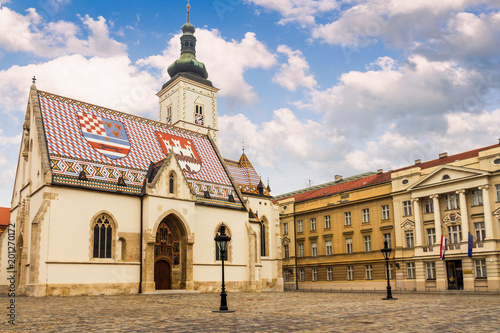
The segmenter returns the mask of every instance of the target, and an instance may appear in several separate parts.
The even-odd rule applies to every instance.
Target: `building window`
[[[317,268],[312,268],[312,281],[314,282],[318,281],[318,273]]]
[[[303,221],[301,220],[300,219],[297,223],[297,231],[298,233],[302,233],[303,231]]]
[[[168,107],[167,105],[167,109],[166,122],[168,124],[172,124],[172,107],[170,104]]]
[[[200,125],[204,125],[204,119],[203,110],[203,106],[197,104],[195,107],[195,124]]]
[[[407,270],[407,279],[415,279],[415,263],[411,262],[406,264]]]
[[[496,201],[499,202],[500,200],[500,184],[496,185],[495,184],[496,194]]]
[[[386,241],[388,245],[388,248],[392,248],[391,241],[391,234],[389,233],[385,233],[383,234],[383,238],[384,244]]]
[[[384,205],[380,207],[382,208],[382,219],[385,220],[391,219],[390,218],[389,209],[389,205]]]
[[[368,223],[370,221],[369,214],[369,210],[367,207],[366,209],[362,209],[362,222],[364,223]]]
[[[458,209],[459,207],[459,201],[458,194],[446,194],[445,196],[446,208],[447,210]]]
[[[283,233],[284,235],[288,235],[288,223],[284,223],[283,226]]]
[[[175,192],[175,177],[174,173],[171,173],[169,176],[169,192],[170,194],[174,194]]]
[[[332,267],[328,267],[327,270],[327,281],[333,281],[333,269]]]
[[[373,270],[372,265],[365,265],[365,274],[366,280],[372,280],[373,278]]]
[[[300,244],[298,244],[298,249],[299,251],[298,256],[300,257],[304,257],[304,244],[302,243]]]
[[[353,251],[352,238],[346,238],[346,253],[353,253]]]
[[[349,281],[353,281],[354,279],[354,271],[353,266],[347,266],[347,280]]]
[[[391,264],[393,263],[389,264],[389,279],[393,279],[393,264]],[[388,268],[384,267],[385,271],[385,278],[387,281],[387,269]]]
[[[331,223],[330,216],[328,215],[326,216],[324,216],[325,229],[330,229],[331,227]]]
[[[93,258],[112,258],[112,252],[113,230],[112,221],[110,217],[105,214],[101,214],[97,219],[94,224],[93,229]]]
[[[317,256],[317,244],[318,243],[314,242],[312,244],[311,242],[312,256]]]
[[[428,228],[427,230],[426,228],[427,236],[427,242],[428,246],[431,246],[435,244],[436,242],[436,235],[435,228]]]
[[[345,223],[346,227],[347,225],[351,225],[351,212],[344,212]]]
[[[289,270],[284,270],[284,282],[289,282],[289,281],[290,277],[289,279],[290,274]]]
[[[316,218],[311,218],[310,221],[310,230],[312,231],[316,231]]]
[[[404,201],[403,204],[403,215],[406,216],[412,215],[412,212],[411,201]]]
[[[371,252],[371,237],[369,234],[368,236],[364,236],[364,246],[365,252]]]
[[[287,259],[289,258],[289,245],[287,244],[288,245],[284,245],[284,258]]]
[[[453,226],[448,226],[448,232],[449,240],[450,244],[459,244],[461,240],[462,237],[461,232],[461,226],[459,225],[455,225]]]
[[[434,212],[433,201],[431,198],[427,198],[424,203],[425,214],[426,213],[432,213]]]
[[[483,202],[482,191],[478,189],[476,189],[471,191],[472,202],[472,206],[478,206],[483,205]]]
[[[305,270],[303,269],[299,269],[299,280],[300,282],[304,282],[305,280]]]
[[[486,264],[486,260],[484,259],[479,259],[481,260],[476,260],[474,261],[476,276],[476,278],[486,278],[487,276]]]
[[[406,241],[406,247],[409,248],[413,248],[414,246],[414,242],[413,231],[406,231],[405,235]]]
[[[266,229],[265,220],[263,220],[262,219],[260,228],[261,234],[260,232],[261,238],[261,256],[266,256]]]
[[[426,275],[428,280],[435,280],[436,278],[436,271],[435,262],[426,262]]]
[[[332,255],[332,242],[331,240],[327,240],[325,243],[326,249],[326,255]]]
[[[483,222],[476,222],[475,224],[474,222],[475,234],[476,242],[483,242],[485,239],[485,223]]]

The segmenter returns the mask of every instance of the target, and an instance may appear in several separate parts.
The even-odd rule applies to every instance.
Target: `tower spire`
[[[187,23],[190,23],[190,9],[191,7],[189,3],[189,0],[188,1],[188,3],[186,7],[187,9]]]

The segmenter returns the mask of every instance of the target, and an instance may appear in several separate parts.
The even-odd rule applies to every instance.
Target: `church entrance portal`
[[[154,248],[154,281],[156,290],[173,289],[184,289],[186,284],[186,270],[185,257],[186,249],[185,236],[179,227],[179,222],[175,216],[169,214],[158,226]]]

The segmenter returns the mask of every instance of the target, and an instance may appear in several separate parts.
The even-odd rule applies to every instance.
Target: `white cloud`
[[[20,14],[6,7],[0,7],[0,47],[9,52],[28,52],[40,57],[53,58],[64,55],[73,54],[80,54],[86,56],[113,56],[125,53],[126,46],[110,38],[108,26],[105,19],[101,16],[95,20],[87,15],[80,18],[88,33],[87,39],[80,39],[78,36],[82,34],[81,30],[75,23],[66,21],[46,22],[37,12],[34,8],[27,9],[25,15]]]
[[[487,101],[488,91],[493,87],[481,86],[481,81],[488,81],[475,71],[468,71],[453,62],[430,61],[421,56],[411,56],[400,64],[388,57],[380,57],[366,72],[353,71],[342,74],[339,81],[335,86],[321,91],[315,90],[310,93],[311,99],[309,104],[297,103],[301,107],[305,107],[323,114],[325,122],[340,129],[341,133],[349,135],[356,134],[360,137],[369,137],[381,123],[396,123],[409,133],[418,132],[421,127],[434,130],[445,126],[443,115],[452,110],[477,111],[482,110]]]
[[[0,71],[0,109],[5,113],[24,112],[30,85],[30,79],[33,75],[37,77],[37,88],[46,91],[77,99],[126,112],[137,114],[146,114],[156,116],[157,105],[158,101],[154,97],[161,83],[146,71],[140,71],[132,64],[127,56],[122,55],[108,58],[94,57],[87,59],[80,55],[72,55],[60,57],[44,63],[22,66],[14,66],[6,70]]]
[[[288,57],[287,63],[283,64],[273,78],[273,82],[277,83],[291,91],[296,91],[300,86],[304,86],[306,88],[313,89],[317,84],[313,74],[309,74],[309,65],[300,50],[293,51],[291,48],[285,45],[280,45],[277,49],[278,52],[284,54]]]
[[[216,30],[197,29],[195,34],[198,41],[196,46],[197,52],[197,58],[205,64],[209,74],[209,78],[220,91],[220,95],[226,97],[226,101],[232,104],[236,102],[250,103],[256,100],[257,96],[252,87],[245,81],[244,76],[245,71],[255,68],[262,68],[266,69],[272,67],[276,62],[275,55],[270,52],[265,45],[257,39],[254,33],[248,32],[241,41],[234,40],[228,41],[221,37],[220,33]],[[160,69],[162,73],[162,80],[165,82],[170,79],[167,72],[167,67],[179,58],[180,50],[179,33],[171,38],[162,54],[145,58],[138,61],[139,65]],[[212,76],[211,73],[217,73]]]
[[[285,24],[291,22],[296,22],[304,26],[314,24],[316,15],[334,10],[340,6],[336,0],[245,0],[246,2],[263,7],[268,10],[278,11],[283,17],[279,22],[281,24]]]

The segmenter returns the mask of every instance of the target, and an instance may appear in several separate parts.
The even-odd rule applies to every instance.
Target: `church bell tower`
[[[181,57],[168,67],[168,73],[171,79],[163,85],[161,91],[157,93],[159,100],[159,121],[179,127],[210,135],[218,145],[217,104],[217,90],[208,79],[208,73],[204,64],[196,60],[196,37],[194,36],[195,28],[190,22],[190,6],[188,3],[187,8],[187,21],[182,27],[183,34],[180,39],[181,43]]]

